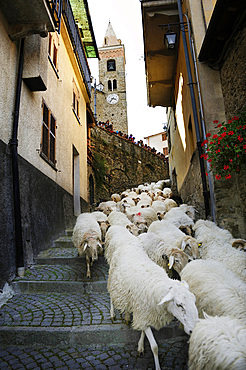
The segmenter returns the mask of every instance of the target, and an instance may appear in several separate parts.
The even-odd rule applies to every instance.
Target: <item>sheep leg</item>
[[[127,313],[126,311],[125,316],[125,321],[128,326],[130,324],[131,318],[130,313]]]
[[[161,370],[158,357],[158,346],[153,335],[152,331],[150,327],[148,327],[145,331],[145,333],[149,341],[152,352],[154,357],[155,365],[155,370]]]
[[[145,332],[143,331],[141,331],[141,335],[138,343],[138,348],[137,353],[138,351],[138,356],[142,356],[140,355],[144,354],[144,344]]]
[[[112,323],[116,318],[116,316],[114,312],[114,308],[112,300],[110,298],[110,316]]]
[[[87,269],[87,273],[86,277],[90,279],[91,278],[90,265],[90,258],[87,254],[86,256],[86,261]]]

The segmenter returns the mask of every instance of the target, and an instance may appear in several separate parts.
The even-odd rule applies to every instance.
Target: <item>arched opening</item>
[[[112,91],[112,84],[111,80],[108,80],[108,90],[111,91]]]
[[[117,81],[115,78],[113,81],[113,90],[117,90]]]
[[[114,59],[110,59],[112,60],[108,60],[107,63],[107,71],[116,71],[116,63]]]

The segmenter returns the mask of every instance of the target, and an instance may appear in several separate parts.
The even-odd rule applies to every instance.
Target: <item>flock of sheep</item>
[[[128,324],[132,320],[132,328],[141,331],[138,347],[138,354],[144,353],[144,339],[146,334],[154,357],[156,370],[160,369],[158,354],[158,346],[153,335],[151,328],[160,329],[175,318],[183,324],[184,330],[190,336],[189,345],[189,370],[207,369],[242,370],[246,368],[246,258],[245,251],[246,241],[242,239],[234,239],[229,231],[221,229],[212,221],[198,219],[196,211],[193,207],[174,200],[170,186],[170,180],[161,180],[154,183],[140,185],[136,188],[127,190],[119,194],[112,194],[111,200],[99,204],[97,211],[82,214],[78,217],[73,233],[73,243],[78,249],[79,255],[86,258],[87,270],[87,278],[91,277],[90,265],[97,259],[99,254],[104,254],[109,266],[109,275],[107,285],[111,301],[110,314],[113,321],[115,317],[114,308],[125,314],[125,320]]]

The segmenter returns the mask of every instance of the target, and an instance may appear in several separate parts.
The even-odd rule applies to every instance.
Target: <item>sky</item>
[[[147,94],[145,70],[143,36],[142,24],[141,5],[140,0],[88,0],[88,4],[95,36],[98,48],[102,46],[105,34],[110,20],[112,26],[115,32],[117,38],[121,40],[125,47],[126,61],[126,86],[127,104],[128,126],[128,133],[133,135],[137,141],[141,139],[145,142],[144,137],[159,133],[163,131],[163,123],[166,123],[166,109],[162,107],[158,107],[152,108],[147,106]],[[98,75],[98,59],[89,58],[88,60],[92,76],[96,78],[97,83],[99,82]]]

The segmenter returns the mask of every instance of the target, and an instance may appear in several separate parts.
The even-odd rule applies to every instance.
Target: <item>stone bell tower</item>
[[[125,51],[124,46],[118,38],[117,38],[110,21],[109,22],[108,27],[104,39],[102,47],[98,48],[100,60],[99,61],[99,80],[104,86],[103,93],[97,94],[97,120],[105,122],[108,120],[110,124],[113,124],[113,131],[120,131],[126,134],[128,133],[127,110],[126,92],[125,69]]]

